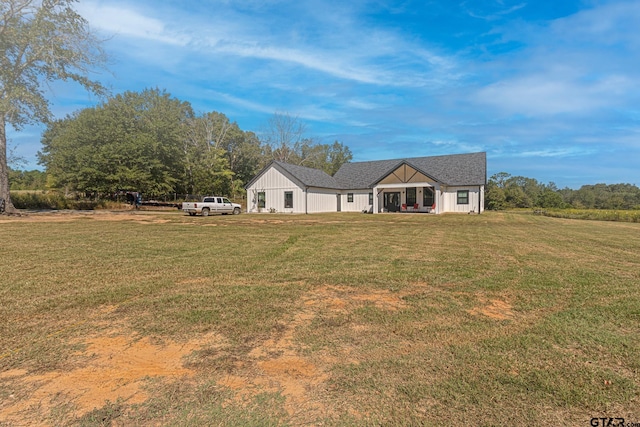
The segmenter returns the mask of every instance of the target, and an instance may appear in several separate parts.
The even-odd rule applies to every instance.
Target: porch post
[[[379,196],[377,193],[378,188],[379,187],[375,186],[372,191],[373,191],[373,213],[376,214],[378,213],[378,204],[379,204],[378,200],[378,196]]]

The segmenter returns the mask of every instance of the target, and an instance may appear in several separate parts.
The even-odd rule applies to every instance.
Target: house
[[[484,211],[484,194],[486,182],[486,152],[347,163],[331,176],[320,170],[273,160],[245,186],[247,193],[247,212],[268,212],[311,213],[348,211],[355,212],[369,211],[375,213],[385,212],[480,213]]]

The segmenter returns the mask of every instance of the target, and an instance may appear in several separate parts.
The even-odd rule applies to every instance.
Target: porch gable
[[[379,186],[398,184],[412,184],[410,183],[428,184],[435,187],[435,180],[429,177],[406,163],[403,163],[398,167],[380,180],[376,185]]]

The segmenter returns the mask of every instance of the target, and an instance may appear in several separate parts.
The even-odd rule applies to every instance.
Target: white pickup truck
[[[182,210],[192,216],[199,214],[203,216],[207,216],[214,213],[225,214],[231,213],[236,215],[241,213],[241,205],[233,203],[224,197],[213,196],[203,197],[202,202],[182,202]]]

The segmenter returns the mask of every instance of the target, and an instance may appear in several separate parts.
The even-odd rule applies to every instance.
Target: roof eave
[[[262,176],[269,168],[274,162],[275,164],[275,160],[271,160],[260,172],[256,174],[256,176],[245,185],[244,188],[246,190]]]

